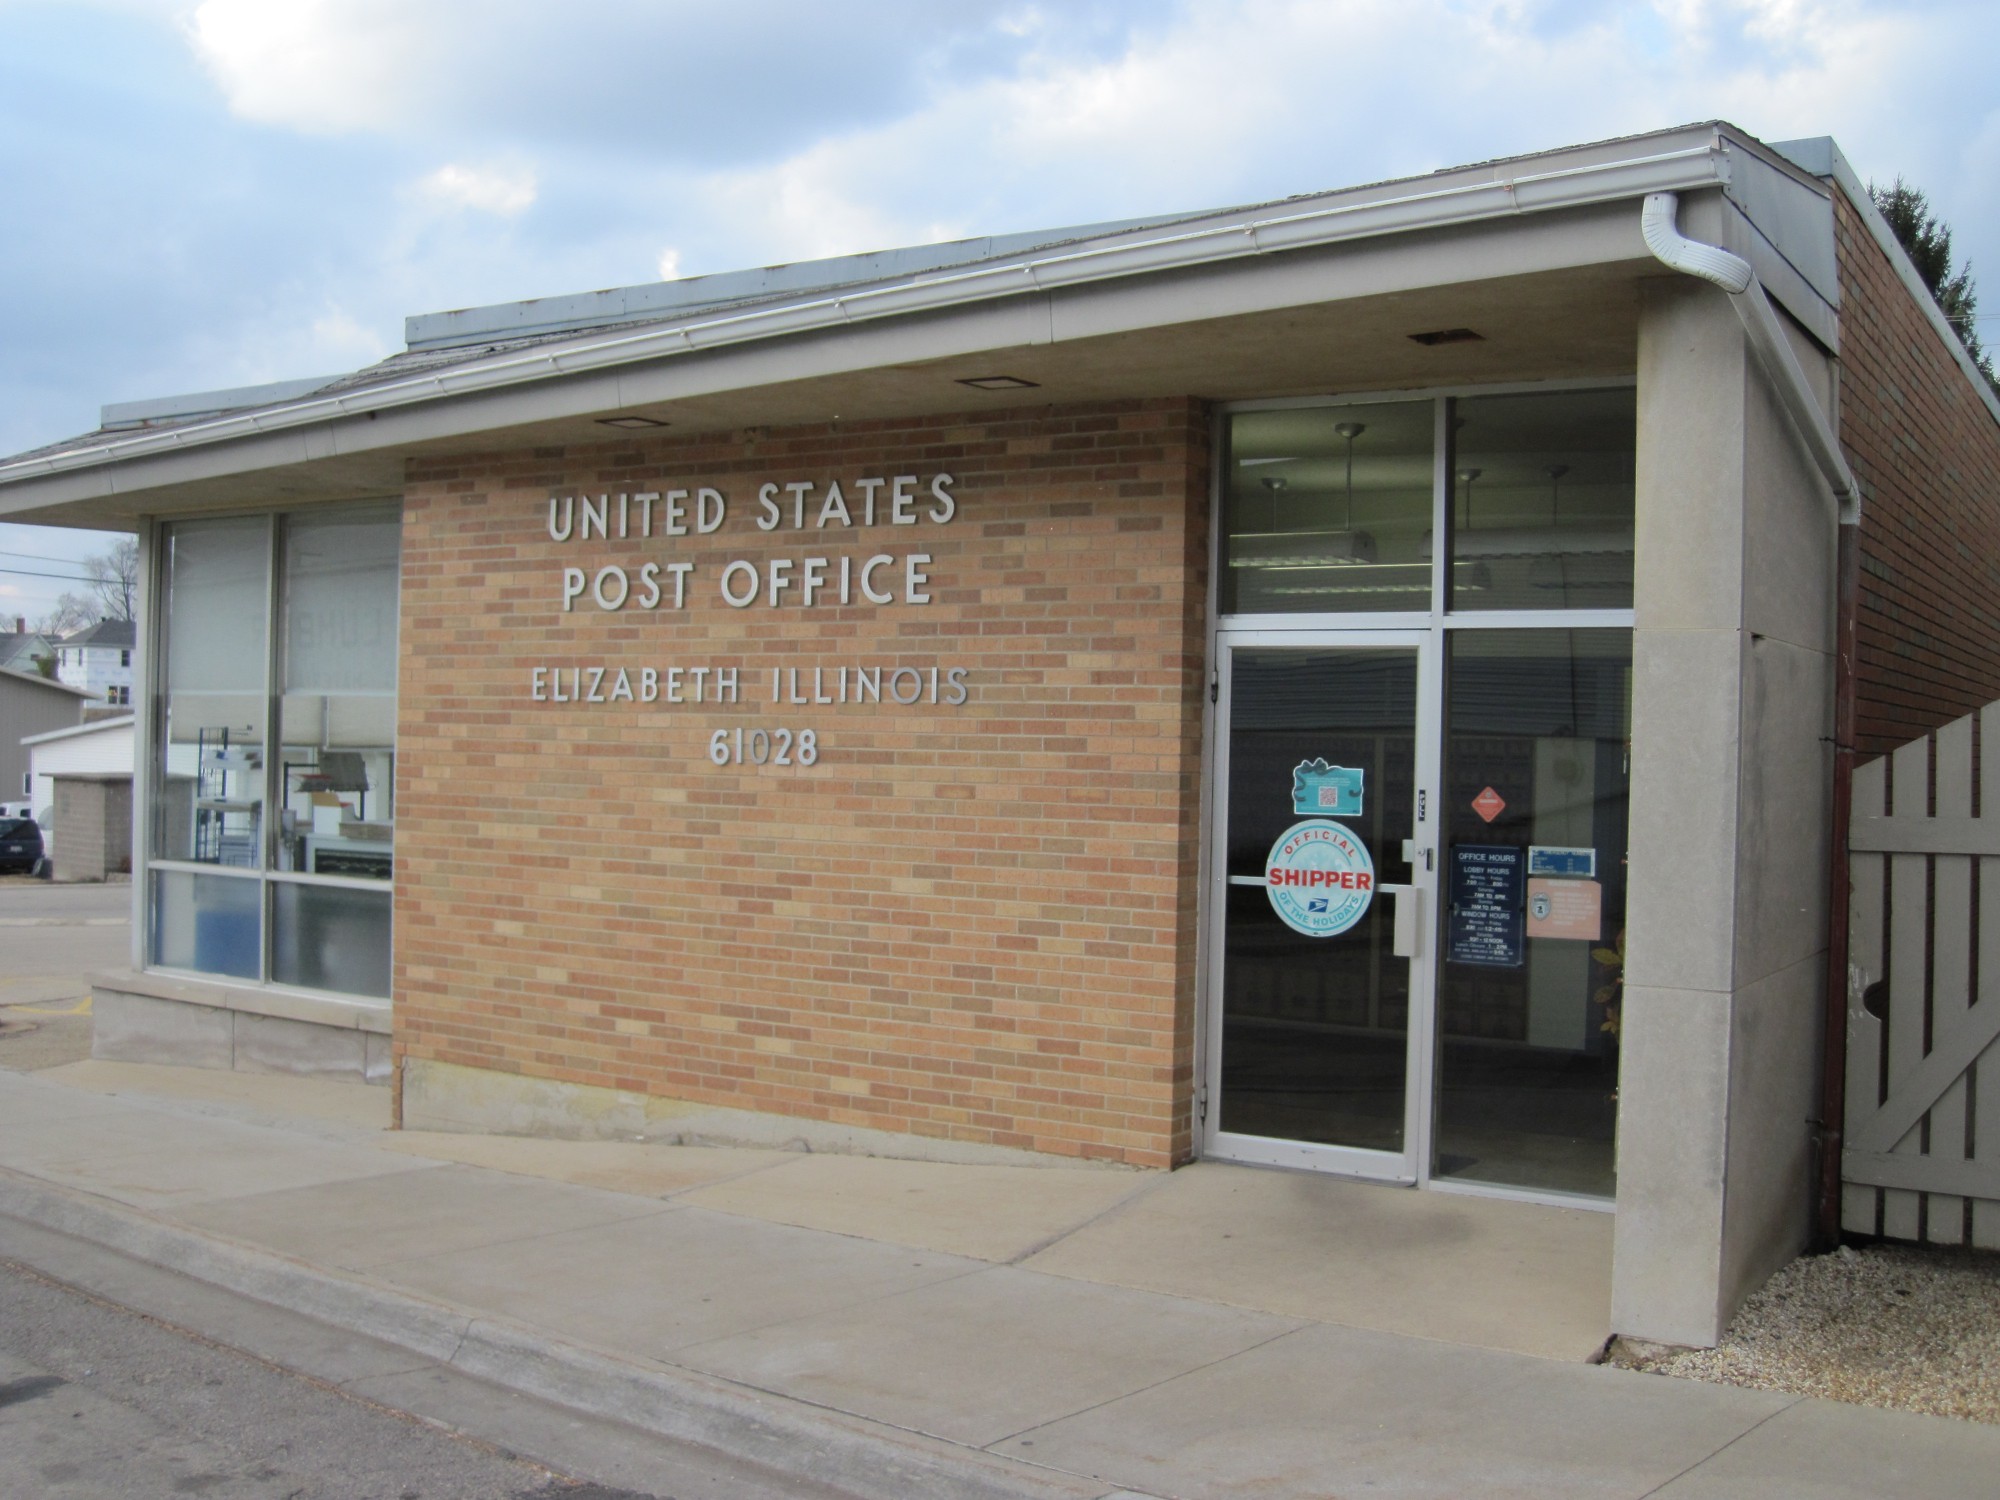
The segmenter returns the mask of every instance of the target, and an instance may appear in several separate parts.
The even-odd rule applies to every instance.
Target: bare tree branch
[[[138,573],[138,546],[135,538],[126,537],[119,540],[108,553],[88,556],[81,566],[90,577],[89,598],[95,604],[94,619],[128,621],[134,619],[134,603]]]
[[[36,626],[37,633],[54,638],[67,635],[96,623],[98,616],[92,599],[65,591],[58,599],[53,607],[41,617]]]

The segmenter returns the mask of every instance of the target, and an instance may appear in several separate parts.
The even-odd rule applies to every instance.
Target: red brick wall
[[[1197,403],[1159,400],[1007,416],[949,416],[696,438],[659,438],[413,465],[407,481],[403,556],[395,1002],[400,1055],[824,1121],[1159,1166],[1189,1154],[1208,427]],[[727,559],[876,554],[928,551],[931,604],[727,607],[715,592]],[[725,491],[730,515],[714,536],[555,543],[548,534],[549,497],[706,486]],[[742,700],[734,705],[530,702],[534,666],[737,666]],[[965,705],[772,705],[770,668],[860,666],[965,667]],[[859,515],[858,476],[952,473],[957,514],[947,525],[812,530],[824,486],[838,479]],[[694,561],[684,610],[560,608],[563,567]],[[815,730],[819,759],[810,768],[711,764],[710,733],[740,728]],[[807,531],[756,529],[759,484],[815,480]]]
[[[1840,429],[1843,447],[1864,487],[1856,666],[1856,748],[1862,756],[1879,756],[2000,696],[2000,428],[1852,205],[1836,192],[1836,228],[1842,296]]]

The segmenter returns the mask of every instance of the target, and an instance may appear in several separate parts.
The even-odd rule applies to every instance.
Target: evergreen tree
[[[1978,337],[1976,326],[1976,292],[1969,265],[1952,268],[1950,227],[1931,213],[1926,195],[1899,176],[1888,189],[1869,185],[1870,196],[1895,234],[1952,328],[1957,332],[1971,358],[1990,384],[2000,388],[1993,366]]]

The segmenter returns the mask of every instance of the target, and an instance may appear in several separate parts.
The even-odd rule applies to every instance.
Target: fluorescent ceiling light
[[[1633,528],[1579,528],[1545,526],[1455,530],[1453,554],[1456,559],[1602,555],[1631,555],[1636,548]],[[1428,531],[1419,544],[1419,557],[1430,558],[1433,542]]]
[[[1350,530],[1297,530],[1234,534],[1230,538],[1230,566],[1287,569],[1365,565],[1376,561],[1376,542],[1369,532]]]
[[[1254,593],[1260,598],[1346,597],[1387,594],[1428,595],[1431,581],[1430,567],[1422,564],[1377,564],[1344,569],[1337,575],[1317,581],[1258,581]],[[1491,578],[1483,563],[1455,563],[1452,580],[1454,593],[1479,593],[1492,587]]]

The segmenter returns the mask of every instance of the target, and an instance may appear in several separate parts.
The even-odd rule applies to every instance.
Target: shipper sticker
[[[1314,938],[1337,937],[1354,927],[1366,915],[1375,894],[1375,871],[1367,848],[1351,830],[1336,822],[1314,818],[1294,825],[1275,842],[1266,864],[1266,893],[1277,916],[1292,930]]]

